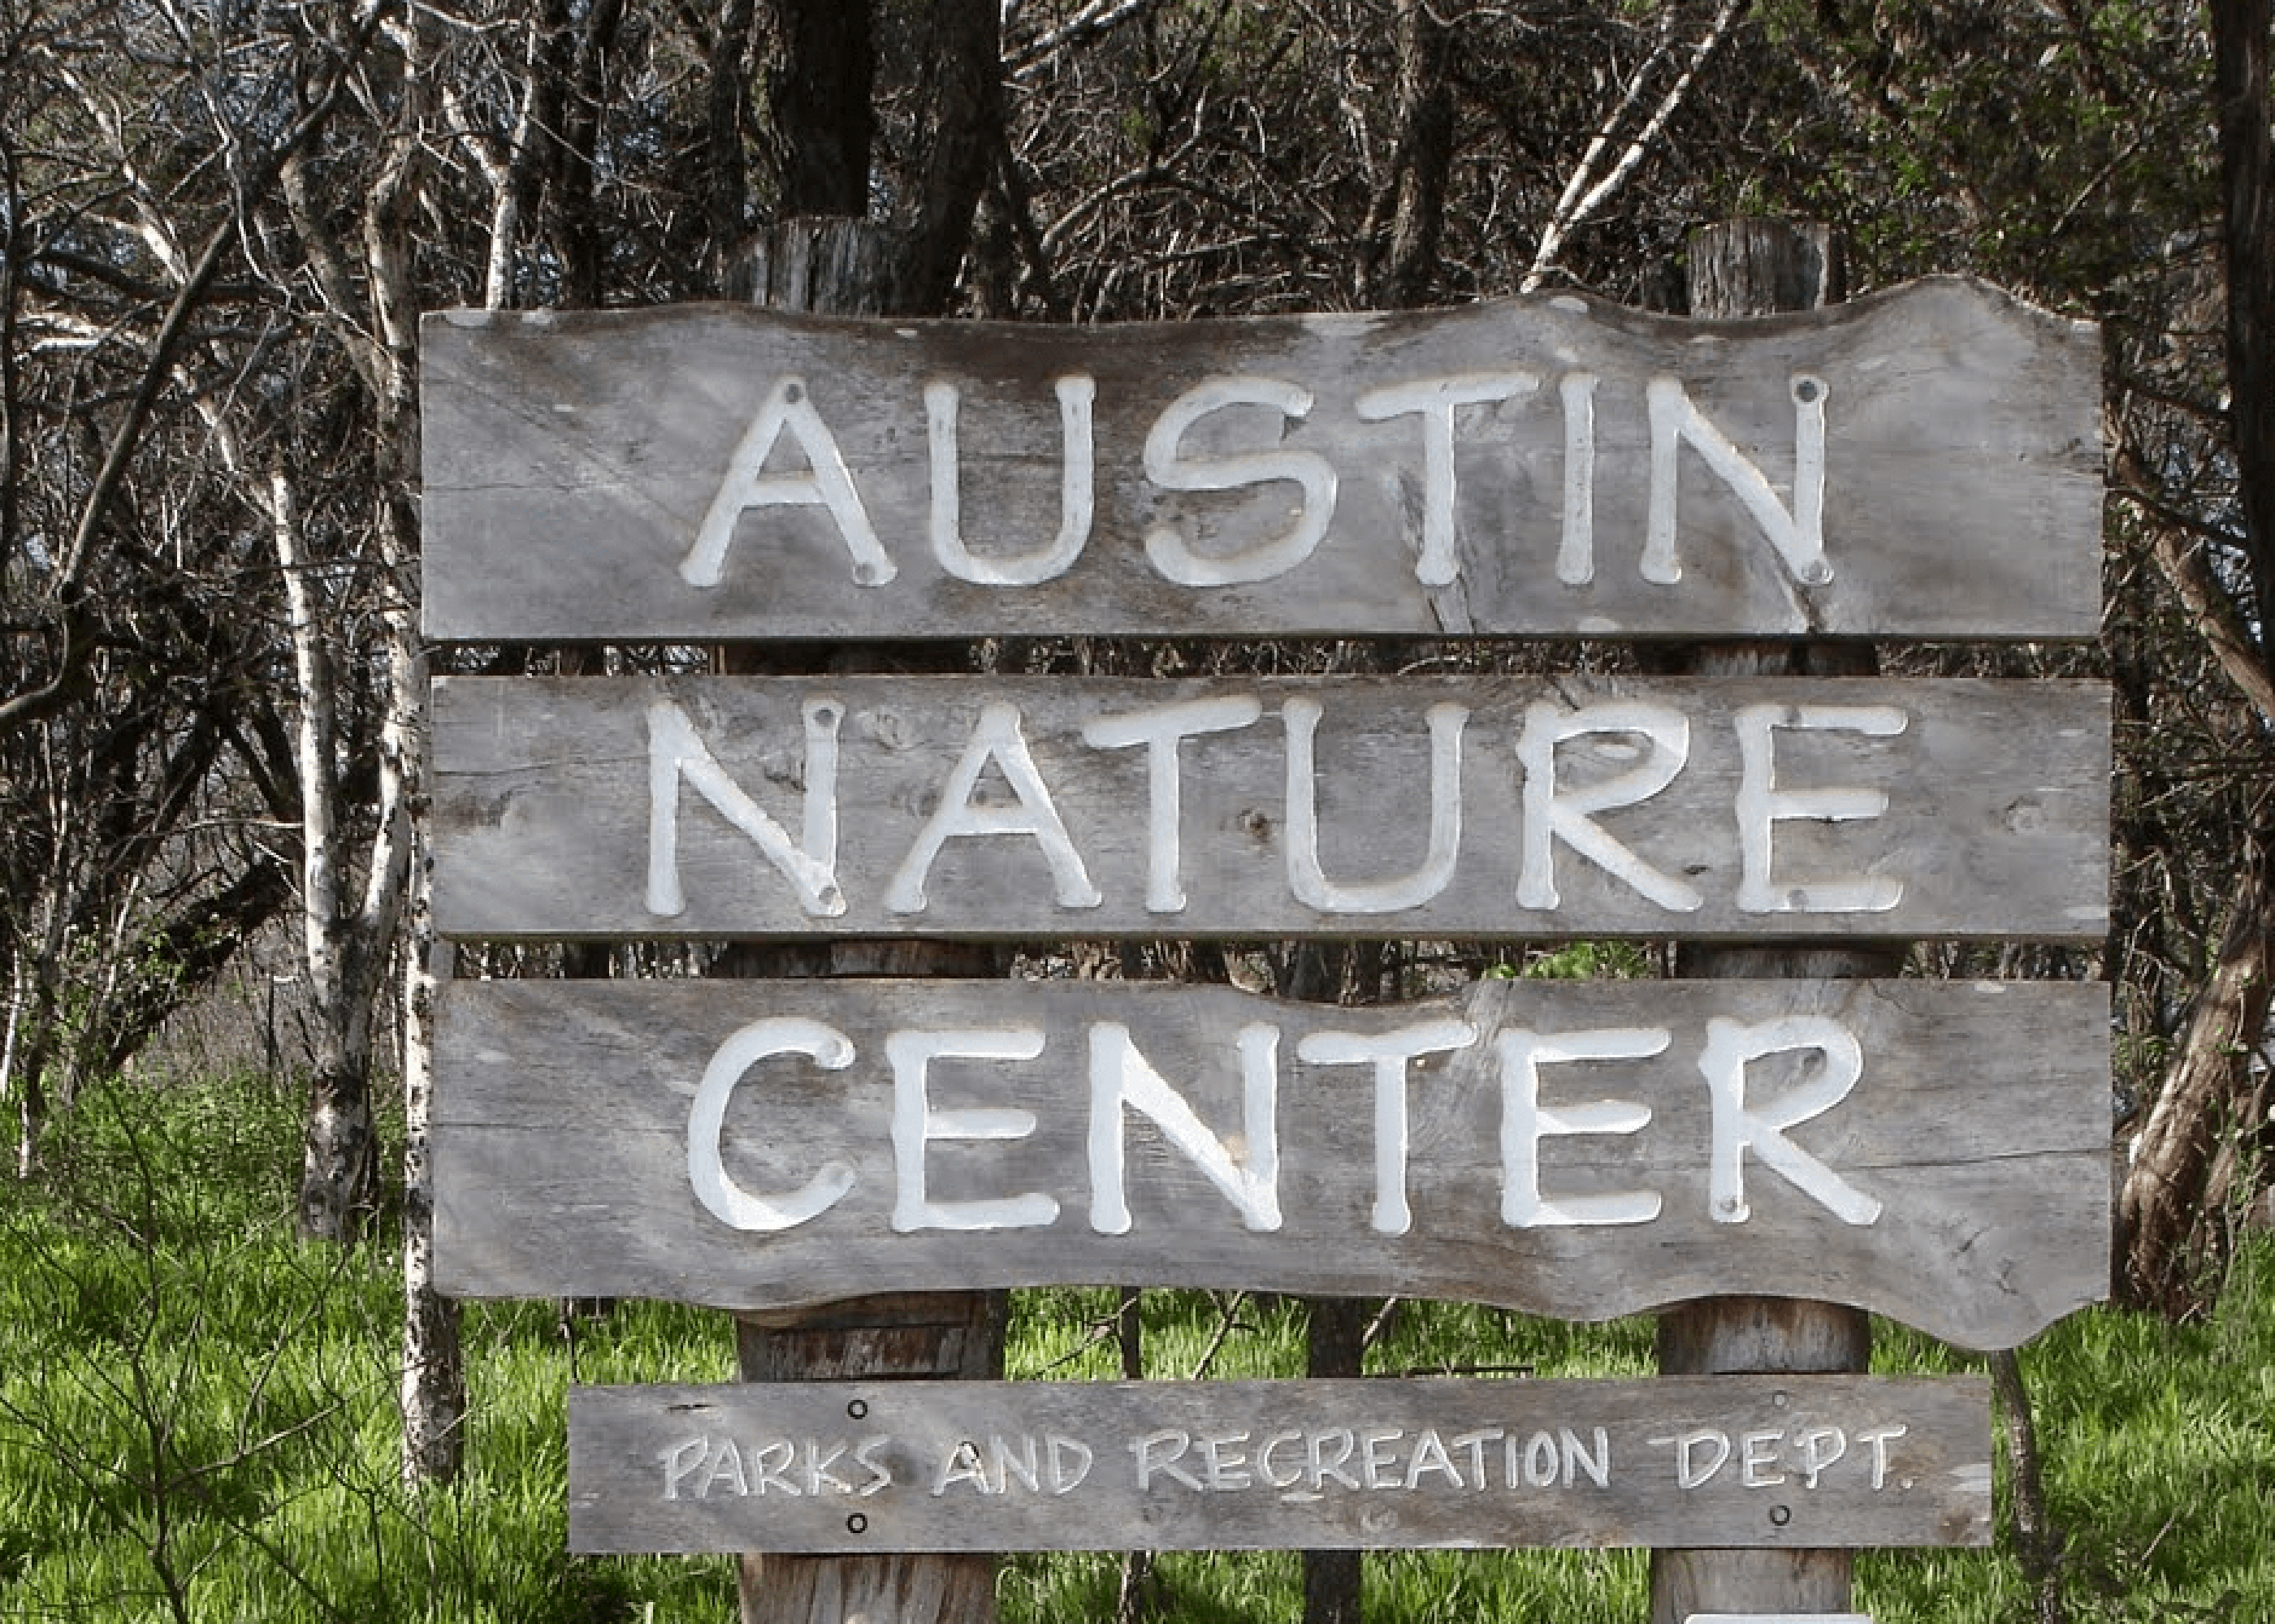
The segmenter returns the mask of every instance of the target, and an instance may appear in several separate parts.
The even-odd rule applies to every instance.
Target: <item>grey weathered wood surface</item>
[[[2011,1346],[2106,1291],[2106,987],[2082,984],[1888,982],[1479,982],[1457,997],[1362,1009],[1281,1002],[1227,989],[1084,981],[871,983],[456,983],[445,989],[436,1134],[438,1275],[457,1295],[615,1295],[752,1309],[877,1291],[1067,1283],[1164,1284],[1470,1299],[1569,1318],[1599,1319],[1715,1295],[1750,1293],[1852,1302],[1969,1347]],[[1743,1221],[1716,1221],[1710,1209],[1711,1099],[1699,1063],[1712,1018],[1766,1022],[1791,1013],[1830,1016],[1856,1038],[1864,1062],[1853,1089],[1787,1137],[1882,1207],[1872,1222],[1853,1223],[1749,1153]],[[1258,1229],[1145,1114],[1122,1111],[1128,1231],[1100,1232],[1089,1145],[1092,1032],[1114,1023],[1215,1140],[1249,1145],[1237,1033],[1257,1024],[1276,1031],[1279,1229]],[[1667,1034],[1656,1058],[1542,1065],[1543,1108],[1617,1099],[1649,1107],[1641,1131],[1551,1134],[1538,1152],[1543,1198],[1656,1190],[1662,1205],[1650,1220],[1576,1227],[1503,1221],[1501,1032],[1644,1028]],[[715,1052],[746,1024],[791,1018],[824,1023],[852,1046],[841,1069],[788,1052],[753,1062],[724,1095],[716,1137],[724,1179],[759,1197],[786,1198],[835,1162],[851,1177],[842,1197],[800,1224],[771,1231],[736,1227],[699,1200],[691,1180],[691,1107]],[[1376,1228],[1375,1067],[1304,1060],[1305,1038],[1326,1031],[1378,1035],[1433,1020],[1466,1022],[1476,1041],[1411,1063],[1404,1234]],[[926,1076],[930,1141],[904,1164],[935,1204],[1049,1197],[1057,1211],[972,1213],[994,1227],[962,1231],[932,1211],[896,1229],[904,1182],[892,1134],[896,1080],[887,1036],[896,1031],[1014,1031],[1032,1060],[938,1059]],[[1752,1064],[1747,1098],[1765,1111],[1824,1068],[1812,1053]],[[1028,1112],[984,1144],[953,1113]]]
[[[849,1384],[572,1389],[570,1404],[570,1545],[579,1552],[708,1552],[765,1546],[790,1551],[1591,1547],[1651,1545],[1678,1539],[1737,1547],[1982,1545],[1990,1542],[1988,1391],[1982,1379],[1795,1378],[1599,1381],[1370,1379],[1181,1383]],[[1729,1441],[1720,1469],[1704,1474],[1721,1445],[1702,1437],[1689,1454],[1693,1486],[1683,1486],[1680,1439],[1712,1431]]]
[[[1776,1300],[1750,1296],[1696,1302],[1662,1317],[1658,1330],[1659,1370],[1668,1375],[1863,1371],[1870,1367],[1871,1329],[1863,1311],[1840,1302]],[[1770,220],[1742,219],[1708,225],[1692,235],[1689,257],[1689,304],[1694,313],[1712,316],[1754,315],[1836,305],[1845,298],[1845,245],[1829,228]],[[1853,1560],[1846,1549],[1733,1552],[1688,1542],[1651,1552],[1651,1624],[1674,1624],[1697,1611],[1829,1612],[1845,1608],[1851,1599]],[[1902,960],[1901,945],[1781,948],[1677,942],[1676,975],[1720,980],[1750,976],[1870,978],[1896,974]],[[1801,670],[1852,679],[1878,674],[1878,652],[1870,645],[1727,643],[1662,651],[1662,668],[1717,677]]]
[[[1924,281],[1834,310],[1734,323],[1648,316],[1570,293],[1442,311],[1079,328],[794,317],[733,306],[688,306],[640,313],[441,313],[423,334],[425,627],[441,640],[687,640],[1056,634],[1793,635],[2091,638],[2099,630],[2099,335],[1969,281]],[[1237,376],[1294,385],[1311,403],[1299,419],[1256,404],[1205,415],[1175,444],[1185,462],[1257,453],[1315,457],[1338,480],[1330,525],[1310,555],[1271,578],[1228,585],[1172,585],[1147,559],[1148,531],[1175,525],[1205,558],[1242,554],[1285,532],[1307,500],[1288,478],[1216,489],[1165,490],[1145,475],[1145,445],[1165,406],[1206,380]],[[1673,377],[1789,509],[1794,501],[1797,379],[1825,389],[1824,583],[1805,583],[1773,554],[1756,520],[1694,449],[1679,453],[1679,582],[1642,578],[1651,450],[1644,384]],[[770,505],[742,514],[716,585],[692,586],[680,572],[748,427],[782,379],[796,378],[835,441],[894,578],[864,586],[837,525],[820,505]],[[958,387],[962,534],[980,559],[1037,554],[1060,532],[1063,439],[1054,381],[1079,373],[1095,379],[1095,525],[1065,573],[1032,585],[979,585],[944,570],[932,547],[926,384]],[[1437,377],[1470,389],[1518,372],[1539,380],[1531,390],[1455,412],[1455,581],[1425,588],[1415,568],[1428,507],[1423,414],[1358,411],[1366,391]],[[1559,580],[1568,462],[1562,380],[1593,375],[1592,578],[1582,585]],[[794,447],[778,448],[769,471],[797,477],[809,466]]]
[[[443,680],[435,688],[435,844],[439,928],[458,936],[1255,936],[1308,933],[1528,936],[2099,938],[2105,929],[2109,720],[2104,689],[2074,682],[1679,682],[1594,677],[1135,683],[1071,679],[822,677],[773,680]],[[1643,700],[1684,719],[1688,757],[1667,788],[1598,818],[1644,864],[1697,895],[1651,896],[1559,839],[1551,842],[1555,906],[1525,906],[1518,885],[1527,824],[1519,748],[1531,706],[1574,709]],[[814,913],[755,842],[686,783],[676,794],[680,912],[650,908],[650,706],[675,705],[726,774],[795,842],[804,837],[807,762],[803,704],[837,712],[835,872],[844,910]],[[1825,703],[1896,707],[1903,730],[1885,737],[1847,728],[1776,730],[1773,770],[1779,793],[1856,788],[1886,793],[1886,812],[1851,821],[1784,816],[1773,823],[1769,872],[1780,889],[1871,874],[1901,882],[1893,909],[1753,912],[1741,906],[1739,708]],[[1307,902],[1292,890],[1288,706],[1313,702],[1318,869],[1332,884],[1355,888],[1422,872],[1430,849],[1432,706],[1464,706],[1459,857],[1444,887],[1425,901],[1376,912],[1340,895]],[[896,911],[892,884],[942,804],[1033,815],[1039,791],[1006,783],[999,753],[969,791],[951,783],[986,707],[1008,706],[1097,902],[1073,901],[1035,834],[956,835],[926,866],[922,910]],[[1253,701],[1258,721],[1186,738],[1177,749],[1181,910],[1148,904],[1149,747],[1089,744],[1086,723],[1206,697]],[[1599,731],[1558,745],[1553,782],[1566,796],[1640,767],[1655,752],[1635,735]]]

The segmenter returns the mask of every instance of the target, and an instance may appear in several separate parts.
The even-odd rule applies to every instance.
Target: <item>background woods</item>
[[[1078,322],[1449,303],[1565,285],[1659,309],[1680,304],[1686,235],[1701,223],[1757,213],[1825,221],[1847,245],[1852,289],[1967,271],[2107,329],[2109,627],[2097,664],[2119,696],[2113,926],[2096,964],[2119,993],[2123,1291],[2176,1315],[2203,1310],[2275,1151],[2264,1039],[2275,926],[2268,789],[2275,781],[2275,205],[2264,1],[2075,0],[2028,8],[1974,0],[1677,0],[1661,5],[1452,0],[469,0],[460,5],[237,0],[0,0],[0,1071],[20,1175],[34,1173],[54,1120],[113,1078],[256,940],[289,939],[296,968],[289,1060],[303,1087],[296,1222],[312,1240],[364,1235],[403,1187],[374,1101],[399,1075],[414,1103],[408,1229],[417,1235],[425,652],[417,635],[417,314],[429,309],[629,306],[779,293],[790,268],[755,246],[790,217],[865,215],[896,232],[890,308]],[[1095,645],[1037,636],[973,652],[1001,669],[1394,669],[1426,648]],[[1257,955],[1282,993],[1363,1002],[1399,990],[1414,946],[1279,948]],[[1091,950],[1069,954],[1086,973],[1223,978],[1217,948]],[[503,648],[456,656],[493,671],[670,661],[687,651]],[[2042,675],[2057,657],[2014,647],[1939,650],[1935,669]],[[2012,969],[1931,942],[1913,953],[1924,974]],[[448,1375],[446,1323],[408,1360]]]

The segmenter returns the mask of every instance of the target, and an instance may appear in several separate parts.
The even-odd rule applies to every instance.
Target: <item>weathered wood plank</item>
[[[1629,312],[1571,293],[1432,312],[1081,328],[807,318],[715,306],[631,313],[441,313],[423,329],[425,608],[428,634],[454,640],[683,640],[1064,634],[1900,635],[2090,638],[2099,631],[2099,336],[1975,283],[1936,279],[1833,310],[1743,322],[1690,321]]]
[[[1987,1385],[1979,1379],[1790,1378],[1589,1381],[1446,1379],[1192,1383],[837,1384],[571,1389],[570,1406],[570,1548],[576,1552],[1149,1549],[1607,1547],[1674,1543],[1751,1547],[1980,1545],[1990,1542],[1991,1475]]]
[[[2106,1290],[2107,988],[2081,984],[1880,982],[1480,982],[1456,997],[1365,1009],[1279,1002],[1228,989],[1103,982],[457,983],[446,987],[438,1046],[436,1269],[448,1291],[467,1296],[629,1295],[754,1309],[869,1292],[1089,1282],[1463,1298],[1584,1320],[1737,1293],[1851,1302],[1973,1348],[2015,1344]]]
[[[2017,937],[2097,940],[2105,930],[2109,712],[2098,684],[1405,678],[1154,683],[1053,679],[826,677],[767,680],[442,680],[435,690],[435,852],[439,928],[462,936],[1266,936],[1314,933],[1414,936]]]

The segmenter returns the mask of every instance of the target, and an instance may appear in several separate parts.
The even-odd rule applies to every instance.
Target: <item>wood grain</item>
[[[1744,321],[1692,321],[1634,313],[1571,293],[1432,312],[1093,327],[835,320],[701,305],[639,313],[440,313],[423,326],[425,626],[439,640],[711,640],[1054,634],[1784,635],[2091,638],[2099,628],[2100,368],[2097,329],[2032,310],[1986,285],[1950,279],[1918,283],[1834,310]],[[1760,519],[1689,441],[1674,454],[1676,581],[1644,578],[1652,451],[1647,387],[1667,379],[1759,474],[1756,500],[1796,507],[1797,390],[1814,388],[1824,412],[1823,583],[1779,557]],[[890,579],[861,585],[843,524],[804,497],[746,509],[728,531],[716,585],[693,586],[682,574],[745,434],[789,379],[829,435]],[[983,573],[1047,553],[1061,531],[1065,436],[1055,381],[1077,375],[1094,381],[1094,517],[1079,555],[1053,578],[1016,585],[956,578],[934,545],[927,384],[957,390],[959,539]],[[1239,574],[1298,525],[1297,512],[1326,518],[1325,533],[1254,580],[1180,585],[1148,556],[1148,533],[1169,527],[1203,570]],[[1588,424],[1589,578],[1561,579],[1572,425]],[[1164,419],[1174,401],[1225,378],[1280,399]],[[1451,525],[1445,584],[1419,579],[1435,510]],[[1472,404],[1402,405],[1399,388],[1432,379]],[[795,481],[812,467],[793,441],[764,466]],[[1147,473],[1147,440],[1165,434],[1174,472],[1167,485]],[[1444,421],[1447,452],[1433,475],[1425,424]],[[1240,457],[1281,459],[1244,471],[1212,465]]]
[[[2105,929],[2109,711],[2101,685],[2067,682],[1362,678],[1201,683],[1064,679],[827,677],[808,679],[444,680],[436,684],[434,839],[438,928],[458,936],[1286,936],[1309,933],[1553,938],[1680,934],[1702,938],[2029,937],[2097,940]],[[812,760],[803,710],[834,717],[834,875],[843,911],[824,913],[693,779],[652,794],[650,755],[688,737],[791,844],[805,840]],[[1169,749],[1128,742],[1134,715],[1206,706],[1246,706],[1251,721],[1191,734]],[[1901,732],[1870,732],[1848,712],[1765,731],[1768,767],[1748,780],[1742,724],[1823,705],[1863,708]],[[652,812],[673,817],[677,913],[651,902]],[[1601,857],[1560,829],[1593,787],[1641,775],[1589,820],[1617,850]],[[1814,816],[1810,799],[1849,790],[1886,797],[1876,816]],[[1742,836],[1766,830],[1769,897],[1748,899]],[[1171,803],[1156,779],[1156,756],[1175,759],[1175,862],[1149,820]],[[1459,794],[1432,792],[1433,726],[1459,769]],[[1803,798],[1746,820],[1740,801],[1748,784]],[[1440,847],[1452,860],[1432,873],[1432,816],[1459,809]],[[1826,891],[1853,882],[1893,886],[1893,905]],[[1301,715],[1310,715],[1311,772],[1289,765]],[[1531,848],[1551,890],[1528,893],[1524,868]],[[1683,742],[1629,732],[1642,712]],[[1559,727],[1590,729],[1550,746]],[[920,895],[895,892],[913,872]]]
[[[877,1551],[1640,1546],[1674,1542],[1739,1547],[1986,1545],[1991,1534],[1988,1387],[1981,1379],[1789,1378],[1592,1381],[1371,1379],[1175,1383],[859,1384],[571,1389],[569,1541],[572,1552]]]
[[[1192,1286],[1467,1299],[1591,1321],[1721,1294],[1829,1299],[1873,1310],[1970,1348],[2012,1346],[2106,1291],[2107,988],[2088,984],[1880,982],[1483,982],[1447,999],[1357,1009],[1277,1001],[1228,989],[1102,982],[456,983],[445,988],[437,1056],[437,1273],[447,1291],[472,1297],[624,1295],[750,1310],[873,1292],[1074,1283]],[[1833,1185],[1769,1165],[1762,1142],[1736,1159],[1745,1217],[1716,1213],[1714,1095],[1701,1064],[1719,1021],[1760,1025],[1789,1018],[1830,1022],[1856,1039],[1862,1070],[1820,1110],[1775,1135],[1823,1166]],[[1581,1129],[1505,1142],[1510,1034],[1614,1031],[1622,1055],[1665,1040],[1650,1057],[1539,1062],[1537,1106]],[[757,1199],[783,1200],[837,1163],[841,1191],[789,1227],[754,1228],[726,1197],[707,1205],[692,1182],[691,1147],[717,1153],[719,1179]],[[1840,1062],[1814,1046],[1756,1060],[1743,1070],[1747,1108],[1774,1115]],[[1346,1033],[1342,1053],[1452,1022],[1408,1069],[1402,1140],[1371,1059],[1323,1059],[1322,1033]],[[1153,1102],[1123,1106],[1121,1033],[1194,1119],[1178,1145]],[[1235,1176],[1276,1133],[1278,1225]],[[843,1035],[837,1069],[761,1040],[798,1031]],[[707,1129],[690,1132],[699,1087],[724,1043],[742,1031],[748,1058],[722,1062]],[[1250,1116],[1243,1053],[1275,1055],[1276,1100]],[[894,1032],[956,1032],[920,1070],[890,1059]],[[1510,1205],[1511,1169],[1532,1165],[1541,1208]],[[1650,1120],[1624,1131],[1581,1110],[1603,1100]],[[1099,1076],[1106,1146],[1122,1147],[1118,1175],[1090,1138]],[[1601,1222],[1566,1222],[1590,1197],[1621,1202]],[[1840,1212],[1845,1187],[1878,1205],[1871,1216]],[[1378,1146],[1403,1144],[1406,1168],[1378,1162]]]

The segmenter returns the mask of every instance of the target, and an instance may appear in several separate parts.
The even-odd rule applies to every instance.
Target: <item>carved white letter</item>
[[[1410,1061],[1423,1055],[1460,1049],[1476,1041],[1476,1029],[1459,1020],[1440,1020],[1378,1034],[1327,1031],[1309,1033],[1298,1042],[1298,1058],[1314,1064],[1373,1063],[1374,1074],[1375,1194],[1371,1223],[1377,1232],[1392,1235],[1408,1234],[1413,1222],[1405,1184],[1410,1139],[1408,1090]]]
[[[1326,912],[1385,913],[1421,906],[1449,884],[1459,856],[1462,824],[1461,742],[1469,710],[1448,702],[1433,705],[1425,713],[1430,737],[1430,813],[1425,858],[1419,869],[1393,879],[1346,884],[1327,880],[1319,860],[1314,736],[1322,709],[1317,700],[1296,695],[1282,705],[1286,728],[1286,859],[1290,889],[1301,902]]]
[[[1250,1230],[1270,1233],[1281,1227],[1276,1113],[1278,1029],[1259,1023],[1243,1028],[1236,1038],[1243,1078],[1243,1130],[1229,1144],[1216,1137],[1137,1049],[1125,1025],[1101,1022],[1091,1027],[1089,1163],[1092,1189],[1092,1227],[1100,1234],[1121,1235],[1131,1228],[1124,1171],[1123,1119],[1124,1108],[1140,1111],[1235,1205]]]
[[[708,1064],[690,1107],[687,1133],[687,1166],[692,1188],[704,1207],[722,1221],[741,1231],[781,1231],[809,1221],[839,1201],[856,1182],[853,1169],[841,1162],[828,1162],[802,1190],[780,1199],[752,1196],[736,1184],[724,1170],[722,1153],[723,1120],[728,1103],[741,1077],[760,1060],[782,1054],[805,1054],[826,1070],[841,1070],[851,1063],[855,1053],[852,1042],[841,1032],[820,1022],[797,1017],[779,1017],[758,1021],[735,1032],[720,1046]]]
[[[1806,374],[1793,377],[1789,389],[1796,410],[1793,508],[1788,511],[1766,476],[1693,403],[1677,378],[1654,377],[1646,387],[1651,449],[1646,540],[1640,568],[1644,579],[1671,585],[1682,577],[1676,546],[1677,458],[1681,442],[1690,443],[1747,509],[1796,581],[1811,585],[1826,584],[1833,576],[1824,553],[1822,518],[1825,472],[1825,380]]]
[[[1187,905],[1181,876],[1181,784],[1177,751],[1182,739],[1208,732],[1232,730],[1252,723],[1261,715],[1261,702],[1251,695],[1193,699],[1126,714],[1092,719],[1082,726],[1085,742],[1100,748],[1124,748],[1142,743],[1147,746],[1148,794],[1146,908],[1152,912],[1176,913]]]
[[[924,392],[929,427],[931,494],[929,533],[933,553],[944,570],[957,579],[987,585],[1031,585],[1056,578],[1071,567],[1090,538],[1094,510],[1093,379],[1079,373],[1056,381],[1063,436],[1061,530],[1048,548],[1020,555],[979,557],[968,551],[961,534],[957,389],[946,381],[926,384]]]
[[[1843,1099],[1863,1075],[1862,1048],[1854,1035],[1832,1017],[1791,1015],[1756,1025],[1717,1016],[1708,1022],[1708,1042],[1698,1063],[1712,1097],[1711,1217],[1719,1223],[1742,1223],[1750,1216],[1743,1189],[1743,1159],[1748,1150],[1849,1225],[1871,1225],[1881,1212],[1882,1203],[1845,1182],[1826,1165],[1785,1137],[1785,1131],[1822,1114]],[[1812,1051],[1824,1057],[1818,1076],[1791,1091],[1766,1112],[1749,1107],[1746,1096],[1746,1068],[1756,1059],[1792,1051]]]
[[[1595,449],[1593,394],[1598,380],[1594,374],[1576,372],[1565,374],[1558,385],[1564,419],[1563,525],[1556,564],[1557,578],[1565,585],[1587,585],[1593,577],[1592,528]]]
[[[1878,912],[1896,908],[1903,892],[1902,880],[1893,876],[1866,875],[1780,888],[1772,878],[1772,832],[1774,820],[1803,819],[1838,821],[1875,819],[1886,811],[1889,798],[1882,790],[1848,786],[1781,791],[1775,788],[1774,736],[1775,729],[1852,730],[1875,736],[1893,736],[1905,732],[1908,717],[1898,706],[1807,704],[1791,706],[1772,704],[1741,706],[1735,720],[1743,768],[1735,803],[1742,852],[1742,872],[1736,898],[1740,909],[1751,912]]]
[[[1798,583],[1818,588],[1834,577],[1825,553],[1825,380],[1804,374],[1793,380],[1793,509],[1787,512],[1769,479],[1696,405],[1679,378],[1654,378],[1644,389],[1651,414],[1651,501],[1643,539],[1643,578],[1667,585],[1683,578],[1683,565],[1674,551],[1674,462],[1683,442],[1689,442],[1750,513]]]
[[[1299,385],[1266,378],[1212,379],[1183,393],[1165,408],[1149,433],[1144,452],[1145,469],[1154,484],[1174,491],[1210,491],[1278,480],[1294,481],[1304,494],[1289,532],[1236,554],[1197,554],[1175,525],[1158,525],[1146,535],[1147,556],[1162,577],[1180,585],[1199,586],[1247,583],[1272,578],[1300,564],[1315,549],[1333,518],[1338,480],[1334,465],[1315,453],[1293,450],[1253,451],[1196,461],[1180,457],[1178,442],[1198,419],[1232,405],[1251,404],[1269,407],[1298,420],[1310,411],[1312,397]]]
[[[1425,585],[1445,585],[1455,580],[1458,572],[1455,531],[1456,481],[1454,435],[1456,407],[1505,400],[1536,390],[1541,380],[1532,373],[1514,372],[1471,374],[1423,380],[1364,391],[1354,402],[1357,415],[1364,421],[1378,421],[1409,414],[1422,415],[1425,481],[1422,541],[1416,565],[1416,578]]]
[[[985,705],[968,744],[943,788],[940,804],[908,853],[887,894],[887,905],[895,913],[918,913],[927,907],[925,884],[931,865],[948,838],[1022,834],[1035,838],[1053,872],[1058,904],[1069,908],[1093,908],[1102,902],[1035,766],[1024,740],[1019,710],[1005,702]],[[972,800],[979,779],[992,760],[1017,798],[1012,805],[981,805]]]
[[[834,918],[848,908],[835,879],[837,732],[844,707],[835,699],[807,700],[802,707],[805,736],[803,842],[794,845],[785,831],[731,780],[703,743],[684,710],[669,700],[658,700],[648,708],[650,813],[646,908],[659,917],[678,917],[686,908],[677,867],[679,783],[683,777],[734,827],[748,835],[795,889],[802,910],[811,916]]]
[[[1600,704],[1572,712],[1547,701],[1531,705],[1516,752],[1524,769],[1523,852],[1517,900],[1524,908],[1553,910],[1560,903],[1553,874],[1553,844],[1559,838],[1662,908],[1682,913],[1697,910],[1704,898],[1689,882],[1652,867],[1592,821],[1595,813],[1645,801],[1669,785],[1687,763],[1689,726],[1682,714],[1668,706],[1629,701]],[[1650,753],[1636,767],[1586,788],[1561,795],[1556,783],[1556,751],[1560,743],[1591,734],[1637,735],[1650,742]]]
[[[1544,1136],[1636,1133],[1651,1122],[1651,1109],[1636,1102],[1608,1099],[1545,1109],[1539,1103],[1539,1069],[1544,1063],[1645,1058],[1662,1053],[1672,1039],[1667,1029],[1606,1029],[1546,1035],[1514,1027],[1501,1031],[1494,1040],[1502,1087],[1502,1220],[1512,1227],[1636,1224],[1651,1221],[1661,1212],[1661,1197],[1654,1190],[1635,1190],[1548,1199],[1540,1193],[1539,1146]]]
[[[892,1227],[901,1234],[930,1227],[962,1231],[1049,1226],[1058,1217],[1059,1203],[1047,1194],[1033,1192],[1014,1197],[956,1202],[933,1201],[926,1194],[926,1147],[932,1141],[944,1139],[986,1141],[1017,1140],[1032,1135],[1038,1122],[1032,1113],[1018,1108],[974,1107],[934,1111],[928,1098],[928,1067],[933,1059],[943,1056],[994,1060],[1032,1060],[1040,1054],[1046,1039],[1039,1028],[1022,1027],[1000,1030],[899,1031],[888,1035],[886,1046],[895,1081],[891,1132],[898,1179]]]
[[[736,449],[726,473],[699,526],[692,549],[679,569],[684,580],[699,589],[716,586],[722,578],[724,562],[739,515],[747,508],[771,505],[818,505],[828,510],[853,560],[853,579],[862,585],[881,585],[894,579],[897,570],[873,532],[837,442],[812,405],[802,379],[782,378],[764,402]],[[763,469],[775,444],[787,431],[810,465],[805,473],[767,475]]]

